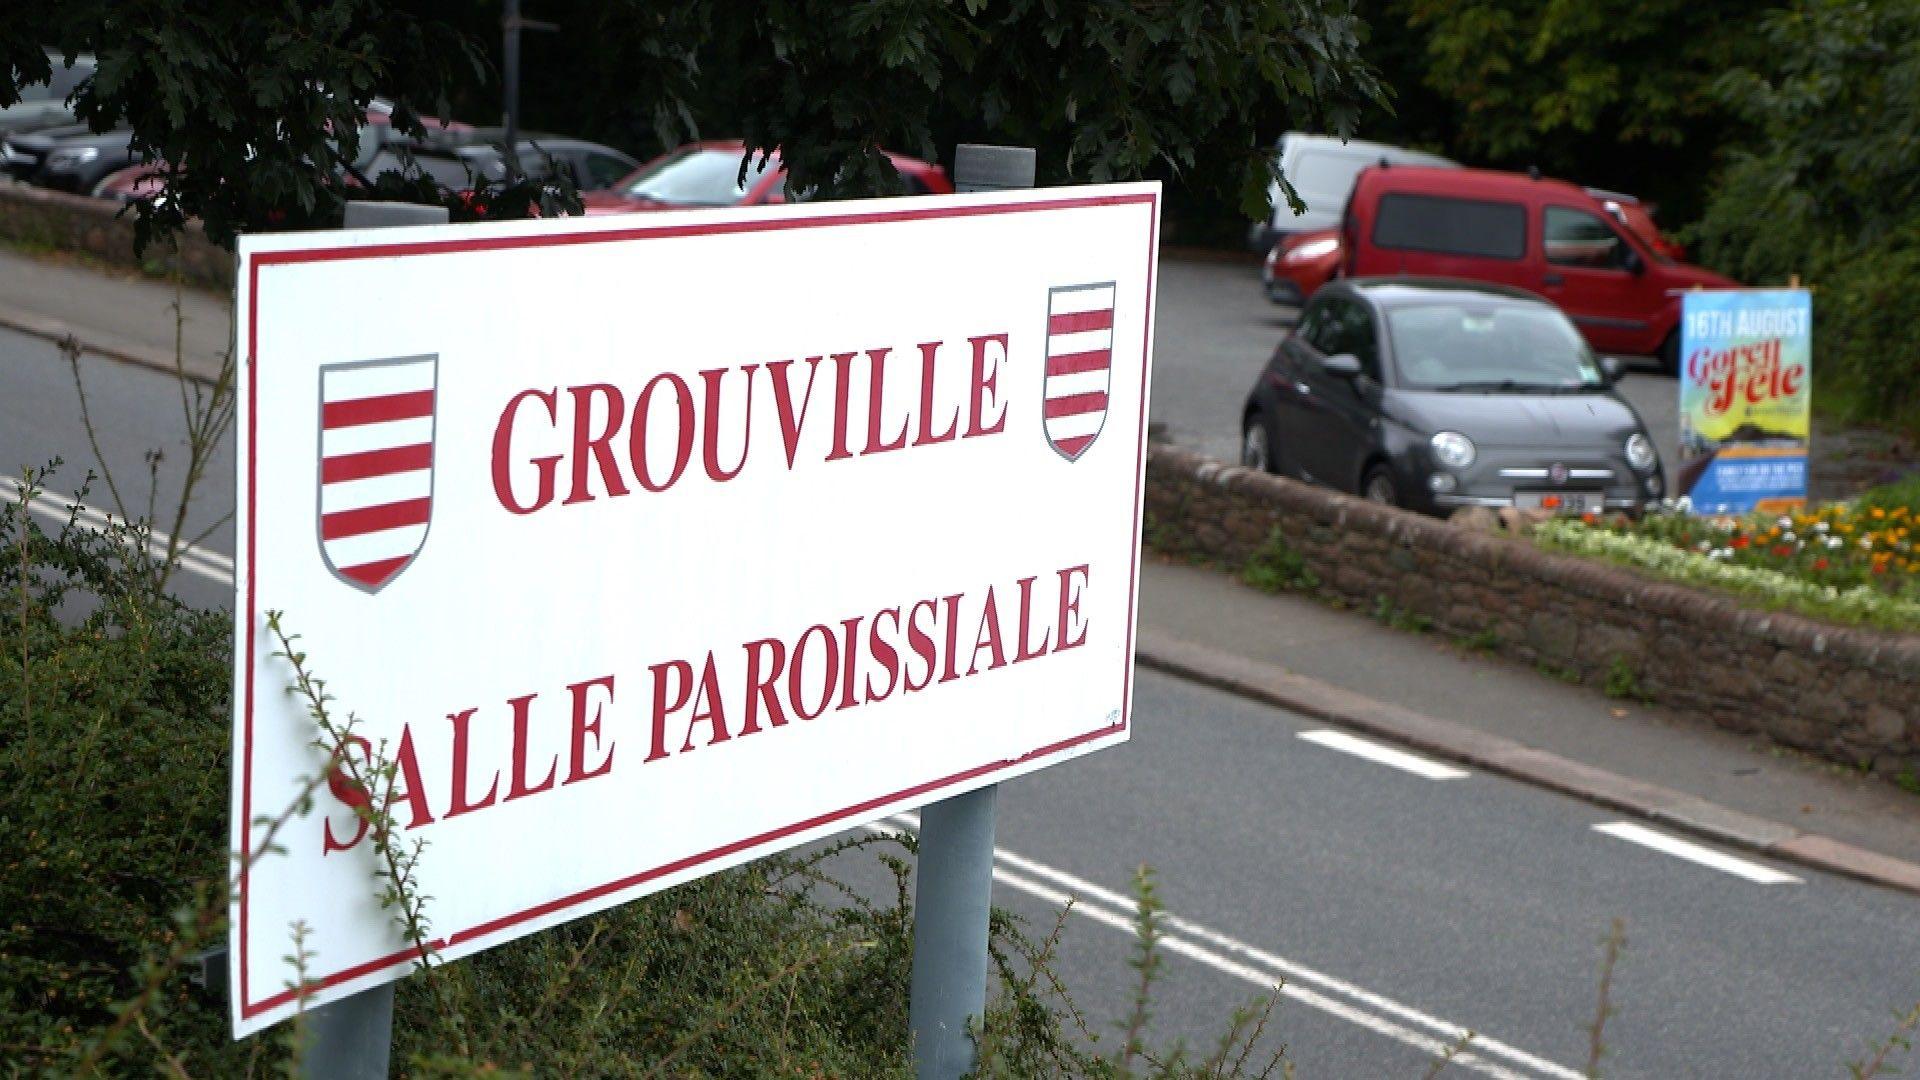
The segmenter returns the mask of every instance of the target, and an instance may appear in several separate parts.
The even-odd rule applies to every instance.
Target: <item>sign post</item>
[[[910,1022],[918,1080],[955,1080],[973,1070],[976,1052],[968,1026],[984,1017],[987,976],[997,784],[926,805],[921,812],[910,1001]],[[968,192],[1032,188],[1036,176],[1034,149],[963,144],[956,149],[954,179],[957,192]]]

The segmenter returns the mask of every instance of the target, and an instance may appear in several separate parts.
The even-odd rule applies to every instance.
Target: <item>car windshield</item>
[[[1452,302],[1388,308],[1387,328],[1401,384],[1411,389],[1469,392],[1578,392],[1599,389],[1605,381],[1592,352],[1570,322],[1559,312],[1531,305],[1512,304],[1482,305]]]
[[[732,206],[741,201],[769,169],[777,168],[777,158],[756,156],[742,183],[740,179],[741,151],[704,149],[671,158],[649,169],[624,188],[628,195],[671,204],[702,206]]]

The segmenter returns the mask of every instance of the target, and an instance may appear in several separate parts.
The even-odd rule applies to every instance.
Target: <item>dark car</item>
[[[21,180],[31,180],[38,172],[41,165],[57,143],[66,137],[88,133],[90,129],[84,124],[73,123],[26,132],[17,132],[0,139],[0,161],[9,176]]]
[[[1597,359],[1572,323],[1551,303],[1518,289],[1445,279],[1338,279],[1318,291],[1258,377],[1242,413],[1242,463],[1423,512],[1441,514],[1466,506],[1541,508],[1562,512],[1639,511],[1663,493],[1659,459],[1640,416],[1612,389],[1618,361]]]
[[[37,185],[78,194],[93,194],[97,185],[109,175],[127,167],[134,162],[131,146],[132,133],[129,129],[97,133],[83,129],[80,133],[70,134],[56,140],[48,147],[37,168],[28,178]],[[22,142],[32,136],[22,136],[17,139]]]

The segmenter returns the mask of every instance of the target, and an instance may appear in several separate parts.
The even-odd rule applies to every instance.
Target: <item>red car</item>
[[[1269,299],[1275,303],[1301,307],[1322,285],[1337,275],[1342,258],[1340,235],[1338,229],[1323,229],[1283,236],[1274,245],[1263,263],[1262,278]]]
[[[738,140],[693,143],[677,148],[644,165],[608,189],[583,195],[588,215],[699,207],[741,206],[785,203],[786,174],[776,152],[763,161],[756,157],[742,182],[739,169],[746,147]],[[954,187],[940,166],[889,152],[888,158],[904,181],[909,194],[950,194]]]
[[[1341,231],[1342,276],[1415,276],[1456,278],[1519,287],[1556,303],[1599,352],[1658,356],[1667,371],[1677,371],[1681,294],[1688,289],[1736,287],[1736,283],[1704,269],[1678,262],[1658,252],[1636,228],[1623,227],[1603,202],[1576,185],[1532,175],[1481,170],[1398,166],[1369,168],[1361,174],[1347,206]]]

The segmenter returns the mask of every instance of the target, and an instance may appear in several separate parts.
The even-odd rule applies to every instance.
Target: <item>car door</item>
[[[1313,448],[1316,475],[1322,482],[1349,492],[1359,489],[1361,469],[1373,447],[1381,376],[1379,340],[1373,310],[1359,297],[1342,296],[1328,310],[1325,355],[1350,354],[1358,358],[1362,373],[1356,377],[1341,376],[1318,369],[1311,381],[1319,406],[1319,434]]]
[[[1317,367],[1318,350],[1311,344],[1323,332],[1322,324],[1331,297],[1317,296],[1303,309],[1293,332],[1280,343],[1264,376],[1270,384],[1270,399],[1275,409],[1272,452],[1277,471],[1304,479],[1312,479],[1312,470],[1302,455],[1314,440],[1319,423],[1315,414],[1320,407],[1308,374]]]
[[[1653,276],[1645,273],[1647,257],[1609,221],[1593,209],[1548,203],[1541,207],[1540,229],[1543,266],[1540,292],[1562,308],[1598,352],[1627,352],[1635,341],[1644,341],[1654,319],[1663,312],[1667,300]]]

